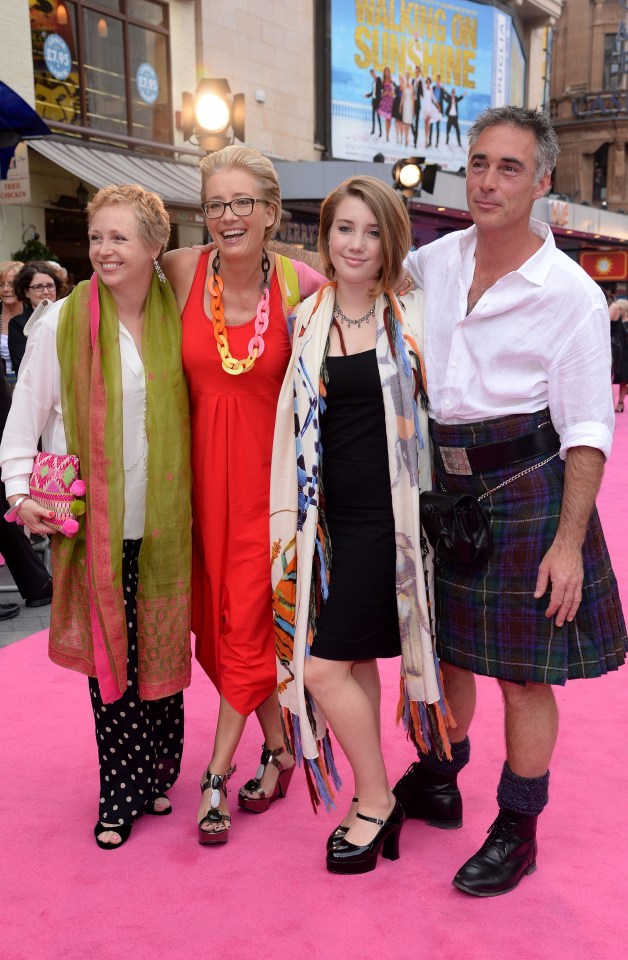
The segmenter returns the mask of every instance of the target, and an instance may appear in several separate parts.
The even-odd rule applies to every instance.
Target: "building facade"
[[[159,192],[167,204],[173,223],[173,242],[186,244],[203,239],[198,161],[203,152],[194,137],[186,142],[180,121],[184,93],[193,93],[203,77],[226,77],[234,93],[244,93],[246,108],[245,141],[272,157],[308,161],[321,157],[314,131],[314,6],[312,0],[274,0],[261,6],[244,0],[2,0],[4,37],[0,50],[0,78],[48,124],[52,136],[20,144],[9,176],[21,189],[0,191],[0,205],[4,229],[0,233],[0,259],[8,258],[36,234],[79,279],[87,272],[84,207],[87,198],[106,183],[137,181]]]
[[[573,112],[574,96],[556,97],[555,89],[576,91],[591,50],[602,53],[600,91],[608,81],[618,102],[625,78],[608,51],[608,33],[616,35],[621,4],[555,0],[441,0],[434,3],[399,0],[190,0],[0,0],[11,13],[3,18],[4,41],[0,48],[0,76],[47,124],[52,135],[20,144],[10,176],[23,186],[22,196],[0,192],[0,259],[8,258],[36,233],[79,280],[87,275],[84,205],[96,189],[111,182],[139,182],[163,196],[173,221],[173,243],[185,245],[203,240],[198,160],[203,150],[186,129],[184,99],[205,78],[226,78],[233,94],[245,95],[245,141],[276,161],[286,210],[280,233],[286,241],[314,246],[320,201],[343,177],[362,170],[390,182],[391,170],[382,146],[370,133],[371,103],[360,85],[359,102],[351,104],[343,62],[370,75],[368,64],[394,63],[398,73],[420,65],[465,96],[460,157],[447,165],[439,154],[401,144],[401,155],[420,151],[442,167],[432,199],[426,195],[410,204],[416,241],[422,243],[468,223],[461,173],[466,161],[464,135],[477,110],[491,102],[549,107],[551,68],[555,71],[552,108],[564,142],[556,188],[562,195],[538,208],[564,242],[576,246],[589,235],[597,242],[626,242],[624,221],[609,210],[621,208],[621,137],[609,138],[609,116],[597,123],[597,140],[582,140],[583,123]],[[357,130],[369,162],[333,162],[347,155],[333,131],[342,110],[356,130],[356,117],[367,117],[369,130]],[[609,211],[578,208],[605,143],[607,160],[605,188]],[[479,63],[491,54],[490,91],[482,88]],[[572,53],[574,29],[584,45]],[[582,26],[573,10],[593,16]],[[622,122],[617,109],[613,130]]]
[[[628,178],[626,174],[626,151],[628,140],[628,52],[625,45],[628,35],[628,6],[627,2],[603,2],[599,0],[569,0],[556,26],[553,58],[551,112],[561,143],[561,159],[554,188],[576,202],[605,206],[612,210],[628,210]]]

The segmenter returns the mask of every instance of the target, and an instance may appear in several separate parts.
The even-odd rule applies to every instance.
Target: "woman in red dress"
[[[303,264],[266,254],[265,246],[279,222],[281,205],[278,180],[271,162],[254,149],[232,145],[201,160],[203,210],[216,250],[183,249],[167,253],[162,263],[175,291],[182,314],[184,368],[189,384],[192,424],[193,510],[193,578],[192,625],[196,638],[196,656],[220,694],[220,709],[210,763],[201,780],[202,797],[198,817],[199,843],[227,842],[231,823],[227,799],[227,782],[236,768],[231,764],[248,716],[255,710],[265,738],[258,774],[239,790],[238,805],[255,812],[267,810],[273,800],[285,795],[295,762],[285,743],[279,710],[271,598],[269,523],[270,466],[277,399],[291,352],[287,321],[288,305],[309,296],[325,279]]]

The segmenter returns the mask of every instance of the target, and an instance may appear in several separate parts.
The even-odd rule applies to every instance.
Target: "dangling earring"
[[[160,282],[165,283],[167,279],[157,259],[154,259],[153,262],[154,269],[157,275]]]

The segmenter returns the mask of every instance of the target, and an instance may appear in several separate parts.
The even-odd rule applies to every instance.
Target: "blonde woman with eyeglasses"
[[[21,313],[24,308],[15,293],[14,281],[23,264],[19,261],[2,261],[0,265],[0,362],[4,362],[6,378],[11,389],[16,380],[16,376],[12,366],[8,346],[8,329],[10,320]]]
[[[182,314],[184,367],[190,390],[192,433],[193,506],[193,631],[196,636],[196,656],[219,693],[220,707],[210,762],[201,779],[202,797],[197,819],[200,844],[227,842],[231,824],[226,785],[235,769],[233,758],[249,715],[256,712],[265,739],[258,773],[239,790],[238,806],[260,814],[287,791],[295,761],[286,746],[279,710],[271,597],[269,526],[270,466],[277,399],[291,353],[288,315],[325,280],[303,264],[266,252],[280,219],[281,203],[277,174],[271,162],[255,149],[232,145],[201,160],[201,207],[215,248],[171,250],[164,258],[164,269],[173,285]]]

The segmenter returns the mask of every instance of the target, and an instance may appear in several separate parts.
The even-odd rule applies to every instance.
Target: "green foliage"
[[[33,238],[27,241],[22,248],[11,254],[12,259],[26,263],[33,261],[51,261],[58,262],[58,258],[46,245],[41,243],[39,239],[39,235],[35,234]]]

